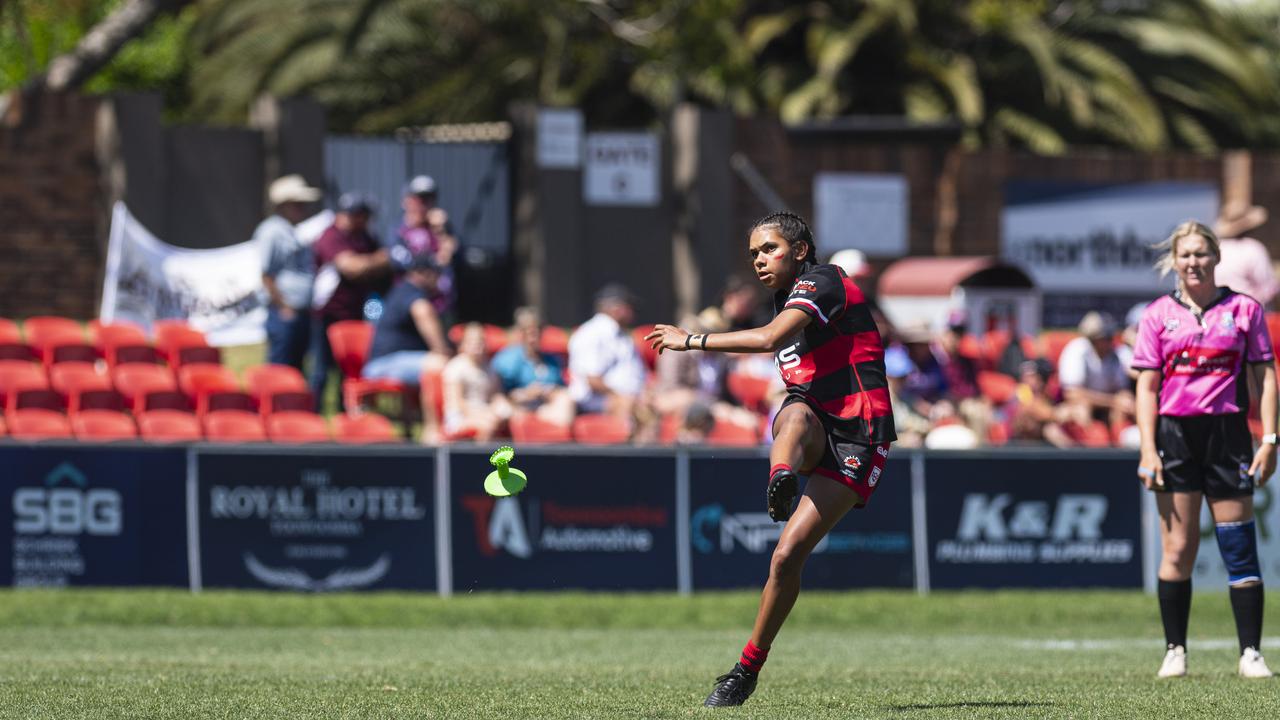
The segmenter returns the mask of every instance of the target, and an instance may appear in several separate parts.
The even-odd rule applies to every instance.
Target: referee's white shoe
[[[1187,672],[1187,668],[1186,651],[1184,646],[1178,645],[1168,649],[1157,675],[1159,678],[1182,677],[1186,676]],[[1242,659],[1241,672],[1243,672],[1244,665]]]
[[[1274,675],[1267,666],[1263,657],[1257,649],[1250,647],[1244,650],[1239,660],[1238,670],[1241,677],[1248,678],[1270,678]]]

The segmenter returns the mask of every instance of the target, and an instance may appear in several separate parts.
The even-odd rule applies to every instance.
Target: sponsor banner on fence
[[[515,497],[495,498],[484,493],[483,480],[492,469],[487,455],[456,451],[450,453],[451,512],[454,591],[522,589],[663,590],[676,589],[675,489],[673,456],[545,454],[522,449],[514,463],[529,477],[529,488]]]
[[[1212,183],[1171,182],[1106,185],[1018,180],[1006,184],[1002,228],[1002,257],[1027,270],[1039,288],[1047,292],[1147,293],[1153,296],[1172,287],[1172,279],[1161,279],[1153,267],[1160,253],[1151,246],[1165,239],[1176,225],[1191,218],[1210,224],[1217,215],[1218,195]]]
[[[0,515],[0,585],[28,586],[135,585],[158,586],[187,586],[188,580],[184,502],[185,452],[181,449],[134,449],[91,447],[11,447],[0,447]]]
[[[393,455],[279,452],[250,454],[197,451],[198,505],[201,577],[204,587],[237,587],[308,591],[345,591],[375,589],[431,590],[436,588],[434,493],[435,455]]]
[[[190,249],[173,246],[158,239],[130,214],[123,203],[116,203],[113,213],[100,314],[103,322],[131,322],[148,328],[157,319],[182,318],[204,333],[213,345],[239,345],[263,342],[266,309],[261,296],[262,253],[256,242],[246,242],[215,249]]]
[[[926,457],[926,503],[931,588],[989,587],[1142,587],[1140,492],[1134,473],[1134,458],[1074,458],[1069,456],[1001,457],[983,455],[972,457]]]
[[[769,461],[764,456],[728,457],[719,452],[715,456],[695,455],[690,459],[690,537],[693,589],[760,587],[768,577],[770,557],[784,525],[770,520],[765,507],[765,489]],[[913,581],[911,490],[909,463],[905,453],[890,456],[875,493],[865,509],[850,511],[817,547],[804,567],[805,587],[838,588],[871,587],[912,587]]]

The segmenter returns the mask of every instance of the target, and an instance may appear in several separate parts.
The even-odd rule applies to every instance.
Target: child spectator
[[[497,377],[489,371],[486,361],[484,327],[477,323],[471,323],[465,327],[457,355],[446,364],[443,373],[443,424],[446,435],[458,436],[473,433],[476,441],[484,442],[493,438],[512,413],[511,405],[501,393]]]

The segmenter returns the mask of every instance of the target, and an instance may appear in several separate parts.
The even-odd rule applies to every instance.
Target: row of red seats
[[[310,443],[335,441],[350,444],[400,442],[390,421],[379,415],[341,416],[334,419],[333,427],[322,417],[311,412],[287,411],[261,416],[256,413],[240,410],[214,410],[200,419],[190,413],[176,410],[150,410],[133,417],[115,410],[90,409],[68,416],[48,409],[28,408],[8,413],[0,423],[0,437],[6,434],[18,440],[75,439],[98,442],[138,439],[153,442],[184,442],[188,441]]]
[[[180,320],[159,320],[154,325],[154,341],[139,327],[129,324],[104,324],[92,320],[86,329],[76,320],[54,316],[30,317],[20,325],[11,320],[0,318],[0,359],[38,361],[48,367],[65,361],[94,362],[102,358],[110,368],[127,362],[166,363],[175,368],[188,363],[221,363],[220,349],[210,346],[204,334]]]
[[[0,360],[0,405],[6,413],[31,407],[74,413],[89,409],[141,412],[154,409],[193,410],[201,417],[210,410],[227,409],[258,411],[267,414],[284,410],[312,411],[315,403],[301,373],[290,366],[264,365],[248,369],[244,388],[229,368],[214,363],[193,363],[180,366],[176,375],[168,366],[142,362],[121,364],[106,372],[96,364],[84,361],[59,362],[47,368],[38,363],[20,360]]]

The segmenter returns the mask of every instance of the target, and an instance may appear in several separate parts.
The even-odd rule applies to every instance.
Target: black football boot
[[[773,474],[770,478],[767,490],[767,505],[768,513],[771,519],[778,522],[785,522],[791,516],[793,503],[798,492],[798,477],[792,470],[780,469]]]
[[[737,663],[730,672],[717,678],[715,688],[704,702],[704,706],[715,707],[740,706],[751,696],[757,684],[758,674],[747,669],[741,663]]]

